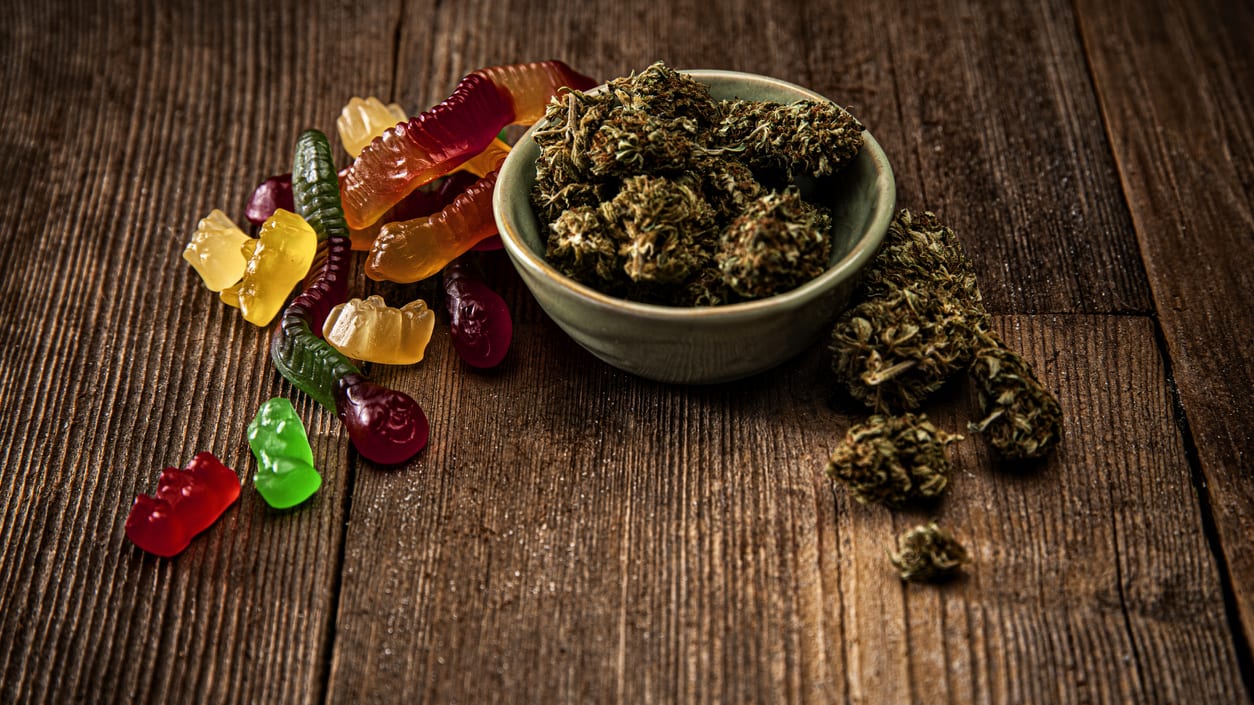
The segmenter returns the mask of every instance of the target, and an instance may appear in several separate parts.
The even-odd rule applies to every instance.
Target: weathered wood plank
[[[1147,311],[1150,305],[1134,237],[1125,208],[1116,198],[1118,183],[1069,4],[1060,0],[1027,3],[946,0],[922,3],[798,3],[796,32],[808,53],[805,83],[836,100],[849,102],[886,149],[897,179],[899,204],[934,211],[979,247],[971,250],[989,309],[1001,312],[1082,312]]]
[[[179,255],[198,218],[218,206],[240,219],[247,193],[262,176],[287,169],[293,137],[308,123],[329,129],[347,91],[367,74],[391,75],[390,25],[371,42],[368,13],[350,7],[309,8],[303,3],[53,3],[23,3],[5,30],[0,65],[22,77],[6,84],[3,178],[0,188],[4,372],[0,385],[5,481],[0,495],[0,700],[6,702],[316,702],[323,688],[351,467],[345,439],[331,416],[301,401],[327,485],[309,507],[286,515],[267,510],[247,481],[241,502],[175,561],[147,557],[124,539],[123,523],[134,494],[153,491],[159,468],[184,463],[198,450],[212,450],[244,477],[254,470],[243,429],[263,399],[291,389],[279,383],[267,359],[268,331],[253,329],[202,287]],[[354,43],[341,34],[357,17],[364,24]]]
[[[1230,640],[1218,570],[1201,529],[1202,517],[1179,431],[1169,417],[1172,400],[1151,320],[1137,317],[1012,317],[996,321],[1007,343],[1024,352],[1061,400],[1067,422],[1065,441],[1050,461],[1037,468],[995,469],[980,438],[957,445],[955,482],[937,514],[967,541],[975,559],[967,578],[936,592],[912,586],[906,590],[910,635],[912,697],[984,702],[1235,702],[1249,697],[1240,679],[1236,652]],[[938,423],[956,429],[975,412],[971,399],[937,410]],[[895,516],[894,529],[910,525]]]
[[[854,504],[820,474],[827,451],[860,411],[831,396],[825,357],[817,350],[753,381],[711,388],[668,387],[630,378],[599,364],[544,320],[522,324],[507,368],[485,378],[458,364],[443,333],[434,341],[418,382],[433,419],[433,445],[404,473],[361,472],[357,479],[330,691],[334,702],[424,701],[807,702],[854,701],[1111,702],[1233,701],[1245,696],[1229,635],[1216,569],[1205,538],[1151,323],[1143,317],[1068,317],[1000,319],[1006,340],[1024,350],[1059,393],[1070,425],[1060,453],[1038,472],[997,471],[978,437],[958,445],[953,491],[933,513],[900,513]],[[883,554],[895,533],[936,513],[966,540],[976,556],[967,578],[940,588],[901,586]],[[959,429],[975,408],[960,384],[934,406],[933,415],[946,427]]]
[[[1079,1],[1080,22],[1106,124],[1141,247],[1171,363],[1171,370],[1195,445],[1205,499],[1212,513],[1247,644],[1254,635],[1254,549],[1248,539],[1254,530],[1254,487],[1249,478],[1254,465],[1254,404],[1248,391],[1254,383],[1254,356],[1242,335],[1254,322],[1254,279],[1250,267],[1254,254],[1254,92],[1248,78],[1254,71],[1248,36],[1254,28],[1254,8],[1248,3],[1223,2],[1126,4]]]

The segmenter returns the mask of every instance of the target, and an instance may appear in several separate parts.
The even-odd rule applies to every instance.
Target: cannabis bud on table
[[[798,177],[822,177],[835,173],[856,156],[862,146],[862,125],[846,111],[828,102],[805,101],[792,104],[714,99],[706,86],[658,62],[640,73],[610,81],[601,92],[570,91],[553,99],[533,137],[540,149],[531,203],[548,228],[546,259],[561,272],[604,293],[642,302],[684,306],[725,304],[766,297],[796,288],[826,270],[833,251],[827,209],[804,200],[794,181]]]
[[[918,582],[936,582],[952,576],[961,565],[969,562],[969,557],[964,547],[949,534],[939,528],[934,521],[926,525],[915,526],[897,538],[897,552],[890,552],[890,558],[903,580]]]
[[[930,422],[925,415],[908,413],[898,416],[874,415],[867,422],[851,427],[830,457],[826,470],[829,476],[846,484],[857,501],[864,504],[877,503],[898,507],[913,501],[931,499],[939,496],[948,485],[950,465],[946,452],[947,445],[962,439],[960,435],[946,433]]]
[[[838,318],[831,335],[832,368],[852,396],[879,413],[915,410],[959,370],[967,369],[978,388],[983,419],[970,428],[985,435],[1002,459],[1036,458],[1045,455],[1061,436],[1061,412],[1056,398],[1044,387],[1023,358],[1009,348],[992,332],[971,264],[953,231],[930,212],[917,216],[904,208],[894,217],[881,250],[864,275],[851,307]]]

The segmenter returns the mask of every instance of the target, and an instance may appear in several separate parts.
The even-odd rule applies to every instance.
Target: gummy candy
[[[439,272],[444,266],[479,242],[498,233],[492,207],[492,195],[498,173],[494,171],[478,181],[438,213],[420,219],[386,224],[373,244],[366,263],[366,275],[373,279],[407,283],[422,280]]]
[[[597,85],[596,81],[573,70],[570,66],[559,60],[544,61],[486,67],[473,72],[489,79],[499,90],[510,98],[514,116],[511,124],[531,124],[543,117],[549,100],[563,87],[579,90],[587,90]]]
[[[511,150],[510,146],[498,137],[491,142],[483,151],[471,158],[461,165],[460,169],[470,173],[480,178],[497,169]]]
[[[510,124],[535,122],[541,115],[548,101],[562,85],[582,90],[595,86],[595,81],[575,72],[559,60],[488,68],[474,72],[463,78],[451,95],[439,104],[409,121],[395,125],[365,147],[347,172],[341,188],[346,220],[353,229],[361,229],[377,220],[392,206],[418,187],[448,173],[489,146],[500,130]]]
[[[254,485],[265,501],[274,509],[285,509],[301,504],[314,494],[321,486],[322,478],[314,467],[312,450],[303,425],[290,401],[281,397],[275,397],[264,403],[247,429],[248,444],[258,463],[258,470],[253,479]]]
[[[204,219],[200,220],[192,239],[184,250],[183,257],[197,272],[211,291],[218,292],[239,282],[243,276],[247,261],[240,248],[251,239],[241,230],[220,210],[214,209]]]
[[[234,471],[226,467],[211,453],[201,452],[196,455],[183,470],[172,467],[165,468],[159,476],[157,490],[153,496],[141,494],[137,496],[125,523],[125,532],[130,541],[143,550],[162,557],[171,557],[183,551],[189,544],[192,538],[206,529],[240,496],[240,482]]]
[[[352,442],[363,457],[384,465],[398,464],[407,460],[425,447],[429,434],[429,424],[421,407],[409,396],[373,383],[360,374],[352,374],[336,380],[334,391],[337,414],[348,432]]]
[[[308,213],[323,233],[321,260],[305,290],[288,306],[271,342],[271,358],[282,375],[325,407],[336,412],[362,457],[389,465],[405,461],[422,449],[427,441],[428,423],[420,406],[409,396],[368,382],[353,363],[318,336],[331,309],[346,297],[350,250],[338,200],[329,144],[323,134],[312,129],[299,136],[293,164],[294,199],[298,210]],[[313,167],[304,162],[311,160],[319,163]],[[350,396],[347,391],[350,387],[356,388]]]
[[[434,329],[435,315],[420,298],[398,309],[387,306],[381,296],[373,295],[364,300],[354,298],[333,308],[323,324],[324,339],[342,353],[351,358],[375,363],[405,365],[421,361]]]
[[[291,174],[287,173],[270,177],[257,186],[251,195],[246,207],[245,216],[253,226],[260,226],[280,208],[291,211],[295,211],[292,190]]]
[[[500,363],[508,350],[512,337],[512,320],[504,300],[475,275],[468,264],[458,260],[447,266],[443,274],[443,285],[447,296],[446,303],[451,321],[451,335],[453,346],[463,361],[475,368],[490,368]]]
[[[340,200],[338,176],[333,164],[329,143],[322,132],[310,129],[303,132],[299,135],[295,146],[291,179],[294,204],[298,213],[308,222],[315,232],[320,243],[330,238],[349,238],[349,232],[344,219]]]
[[[368,251],[384,225],[391,222],[403,221],[428,216],[441,210],[479,179],[472,172],[459,170],[430,185],[435,188],[424,188],[413,191],[376,222],[360,230],[349,229],[353,250]]]
[[[317,248],[317,235],[307,222],[297,214],[279,208],[263,225],[257,240],[250,240],[243,245],[242,252],[248,260],[242,280],[235,285],[222,290],[220,297],[226,303],[240,308],[246,320],[258,326],[266,326],[281,309],[285,300],[292,290],[305,276],[314,260]]]
[[[342,110],[336,124],[342,146],[350,156],[357,157],[365,146],[378,137],[387,129],[401,122],[408,121],[408,117],[402,107],[394,103],[385,105],[377,98],[373,96],[365,99],[358,97],[352,97]]]

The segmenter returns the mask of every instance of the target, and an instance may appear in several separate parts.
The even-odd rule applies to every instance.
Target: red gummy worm
[[[206,529],[240,496],[240,482],[234,471],[226,467],[210,452],[201,452],[194,457],[183,471],[171,466],[160,473],[155,497],[142,494],[137,496],[125,523],[126,536],[138,547],[150,553],[164,557],[175,556],[186,548],[193,537]]]
[[[530,125],[543,117],[547,103],[563,87],[584,91],[598,85],[597,81],[573,70],[569,65],[559,60],[544,61],[489,67],[475,71],[471,75],[481,75],[489,79],[504,94],[510,97],[514,115],[512,123]]]
[[[341,193],[345,219],[351,228],[360,230],[376,221],[389,209],[416,188],[447,173],[488,146],[500,130],[513,121],[513,109],[509,99],[485,76],[471,74],[462,79],[454,92],[440,104],[406,122],[399,123],[366,146],[353,164],[349,167],[341,184]]]

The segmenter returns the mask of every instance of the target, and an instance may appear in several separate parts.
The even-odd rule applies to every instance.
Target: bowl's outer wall
[[[547,314],[580,345],[613,366],[649,379],[678,383],[718,383],[743,378],[778,365],[810,346],[847,304],[856,284],[856,273],[871,259],[881,242],[896,201],[891,169],[877,143],[867,133],[867,144],[856,159],[837,175],[817,183],[816,198],[833,209],[833,268],[814,281],[786,294],[750,303],[705,308],[678,308],[643,305],[608,297],[566,278],[544,262],[545,234],[529,202],[539,149],[528,133],[517,144],[502,167],[495,196],[496,217],[506,248],[523,280]],[[689,75],[708,85],[714,97],[778,101],[827,100],[820,95],[777,79],[726,71],[688,71]],[[822,191],[840,196],[823,200]]]

